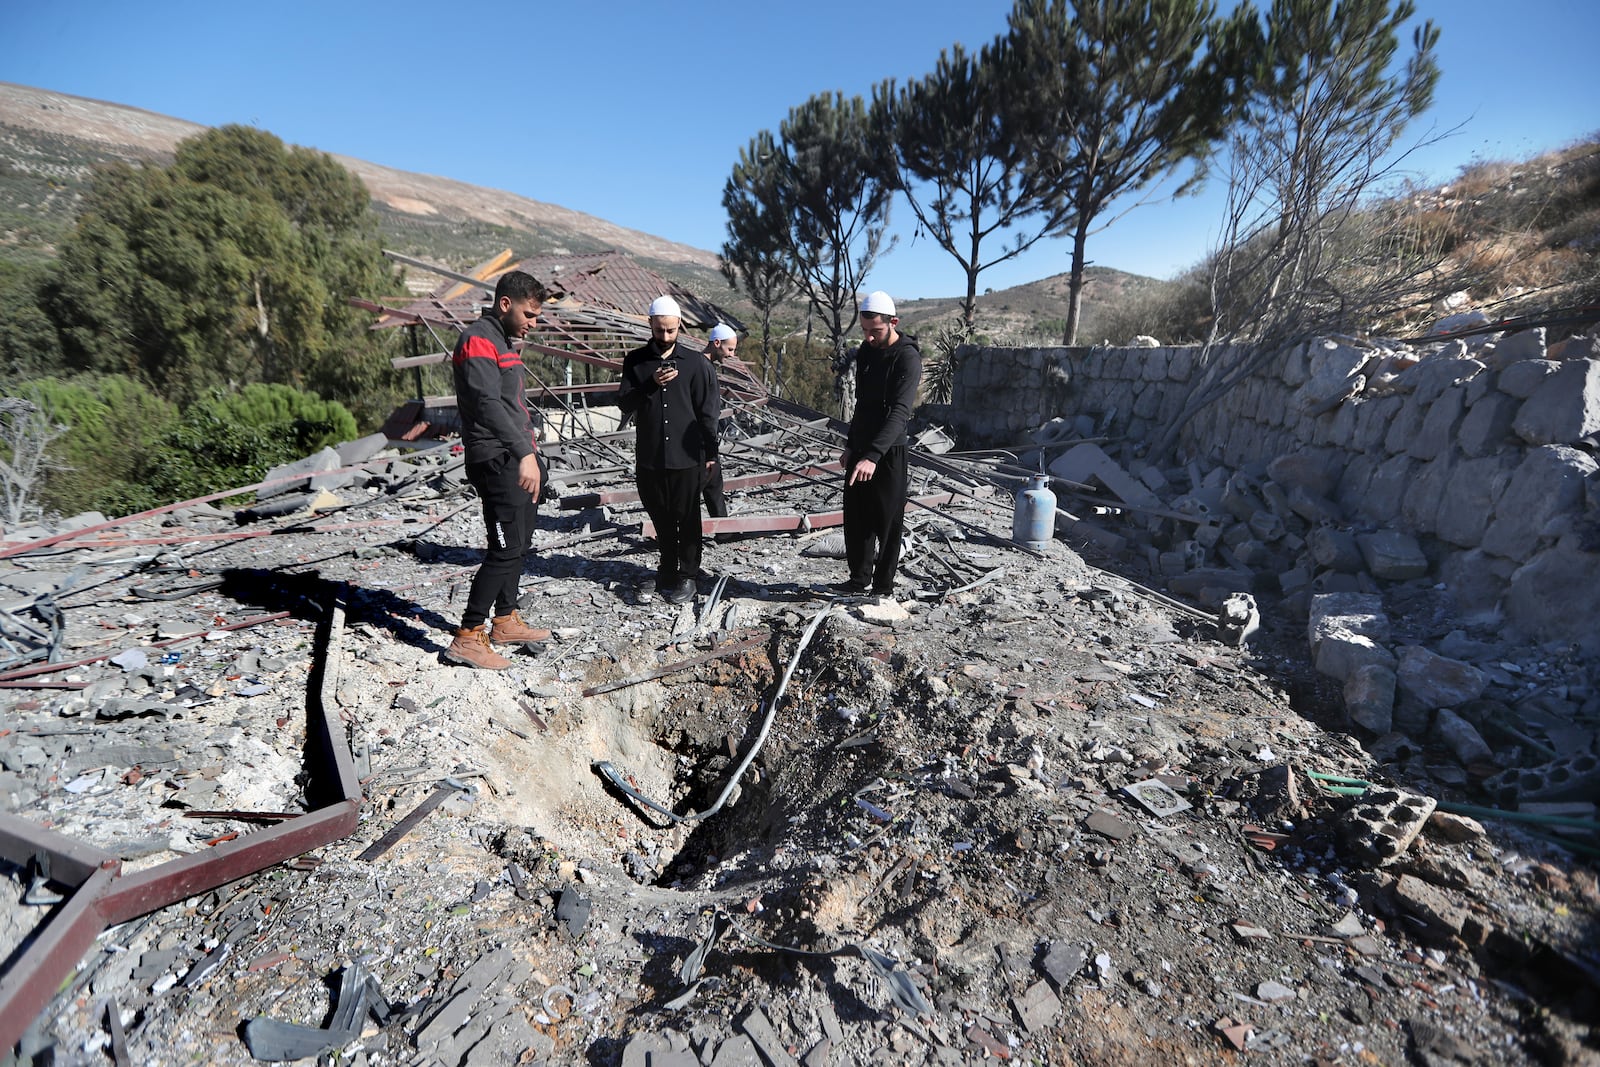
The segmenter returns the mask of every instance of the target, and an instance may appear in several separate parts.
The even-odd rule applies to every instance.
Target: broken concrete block
[[[1374,789],[1358,799],[1356,804],[1344,814],[1339,825],[1340,838],[1359,862],[1380,866],[1392,862],[1407,850],[1438,804],[1434,798],[1393,789],[1384,790]]]
[[[333,447],[341,466],[352,466],[365,462],[387,447],[388,439],[384,434],[376,433],[348,442],[343,442]]]
[[[1279,540],[1284,536],[1285,530],[1284,524],[1281,518],[1269,510],[1260,510],[1251,515],[1247,522],[1248,527],[1260,541],[1271,542]]]
[[[1354,533],[1330,526],[1318,526],[1307,534],[1307,545],[1313,560],[1321,567],[1343,573],[1356,573],[1363,569],[1364,559]]]
[[[1098,484],[1126,503],[1149,507],[1159,507],[1160,501],[1143,483],[1129,474],[1097,445],[1085,443],[1074,446],[1050,464],[1049,473],[1055,477],[1083,484]]]
[[[1253,573],[1246,570],[1211,568],[1199,568],[1169,579],[1168,588],[1173,594],[1190,598],[1205,606],[1216,608],[1228,594],[1238,592],[1250,592],[1254,581]]]
[[[1240,567],[1254,570],[1266,567],[1273,559],[1273,550],[1261,540],[1248,539],[1233,547],[1231,551],[1231,562]]]
[[[1421,646],[1406,646],[1400,650],[1398,658],[1397,683],[1402,694],[1428,709],[1455,708],[1481,696],[1488,682],[1481,671],[1469,664],[1441,656]]]
[[[1378,592],[1374,587],[1373,577],[1365,571],[1357,574],[1342,574],[1337,571],[1323,571],[1309,581],[1312,592],[1323,593],[1371,593]]]
[[[1012,1005],[1018,1020],[1029,1033],[1039,1032],[1052,1024],[1061,1011],[1062,1003],[1046,981],[1037,981],[1021,995],[1013,998]]]
[[[1312,576],[1310,570],[1302,564],[1282,572],[1278,576],[1278,580],[1281,591],[1286,595],[1291,595],[1309,586]]]
[[[1260,614],[1254,598],[1249,593],[1233,593],[1223,599],[1218,618],[1218,638],[1224,643],[1236,647],[1242,647],[1260,628]]]
[[[1468,924],[1470,916],[1465,908],[1455,903],[1446,890],[1410,875],[1402,875],[1395,886],[1396,901],[1405,912],[1424,923],[1428,932],[1436,939],[1461,938]]]
[[[1372,662],[1356,666],[1346,677],[1343,695],[1347,712],[1352,721],[1376,734],[1386,734],[1392,729],[1394,704],[1396,689],[1396,676],[1395,671],[1380,663]]]
[[[349,475],[329,475],[341,466],[338,454],[333,448],[326,448],[301,460],[271,468],[262,479],[266,485],[256,491],[256,500],[266,500],[286,493],[338,488],[349,483]]]
[[[1485,781],[1484,787],[1502,807],[1519,808],[1525,802],[1600,801],[1600,758],[1585,752],[1545,763],[1537,767],[1508,770]]]
[[[1393,530],[1381,530],[1375,532],[1358,535],[1357,541],[1370,572],[1374,577],[1386,580],[1402,581],[1425,576],[1428,572],[1428,561],[1415,537]]]
[[[1221,504],[1225,511],[1242,522],[1248,521],[1253,515],[1266,509],[1266,503],[1262,495],[1260,483],[1246,472],[1240,471],[1229,477],[1224,488]]]
[[[1301,487],[1295,487],[1288,490],[1288,505],[1292,512],[1314,526],[1322,524],[1334,524],[1344,521],[1344,514],[1340,507],[1324,496]]]
[[[1492,764],[1493,752],[1474,726],[1455,712],[1446,708],[1440,710],[1433,723],[1434,733],[1463,767],[1470,767],[1474,765]]]

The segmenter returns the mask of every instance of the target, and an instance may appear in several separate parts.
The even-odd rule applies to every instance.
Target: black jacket
[[[679,376],[663,388],[654,382],[654,373],[663,363],[653,341],[625,356],[617,401],[620,411],[636,415],[636,459],[639,470],[683,469],[702,465],[717,457],[720,398],[715,370],[706,356],[677,344],[671,352]]]
[[[857,350],[854,357],[856,401],[848,432],[848,449],[852,462],[863,459],[877,463],[887,450],[907,442],[907,424],[915,404],[922,371],[922,357],[914,339],[902,332],[893,345],[881,350],[864,343]]]
[[[462,334],[452,354],[453,376],[467,463],[491,462],[509,453],[515,463],[536,450],[531,418],[526,402],[523,363],[510,346],[500,320],[488,311]]]

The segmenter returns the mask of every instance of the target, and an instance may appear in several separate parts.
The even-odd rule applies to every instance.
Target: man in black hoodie
[[[681,604],[693,599],[702,556],[700,496],[703,478],[717,465],[720,398],[715,370],[704,355],[678,344],[682,315],[676,302],[668,295],[653,300],[648,312],[652,341],[625,356],[617,401],[620,411],[636,418],[636,483],[642,503],[654,524],[661,555],[653,588],[669,603]],[[641,589],[641,600],[649,593]]]
[[[512,662],[492,648],[488,622],[492,611],[492,641],[497,644],[522,646],[548,641],[551,631],[526,625],[518,611],[519,583],[531,545],[541,481],[531,417],[526,402],[523,363],[511,344],[536,323],[545,292],[536,279],[522,271],[510,271],[498,278],[494,303],[460,338],[451,357],[465,452],[465,474],[481,499],[488,552],[471,585],[460,627],[444,658],[477,669],[505,670]]]
[[[901,548],[908,487],[907,426],[921,380],[922,358],[914,340],[900,333],[893,301],[885,291],[871,292],[861,303],[860,320],[864,341],[853,357],[857,401],[840,461],[846,475],[843,505],[848,580],[830,587],[836,595],[892,597]]]

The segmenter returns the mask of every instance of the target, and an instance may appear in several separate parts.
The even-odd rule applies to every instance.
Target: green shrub
[[[154,505],[143,476],[153,449],[177,421],[176,409],[138,381],[118,374],[101,377],[83,376],[71,379],[44,378],[24,383],[17,392],[38,405],[53,421],[69,428],[50,447],[52,466],[46,477],[40,499],[48,510],[67,516],[91,509],[118,516]]]

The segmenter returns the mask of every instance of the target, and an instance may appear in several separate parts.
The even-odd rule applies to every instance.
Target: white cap
[[[860,312],[895,316],[895,306],[888,293],[880,290],[869,293],[862,302],[860,306]]]
[[[714,326],[709,335],[709,341],[715,342],[736,338],[736,331],[728,325],[719,322]]]
[[[648,314],[652,317],[662,316],[681,317],[681,311],[677,302],[670,296],[663,295],[655,299],[649,306]]]

